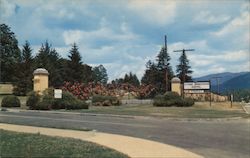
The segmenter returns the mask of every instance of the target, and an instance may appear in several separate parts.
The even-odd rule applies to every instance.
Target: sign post
[[[232,108],[233,98],[233,94],[230,95],[231,104],[231,108]]]
[[[210,90],[211,84],[210,86],[210,81],[199,81],[195,82],[185,82],[183,88],[184,92],[194,94],[205,94],[205,99],[209,94],[210,107],[211,105],[211,101],[212,97],[211,99],[212,95]]]
[[[62,97],[62,89],[54,89],[54,98],[61,99]]]

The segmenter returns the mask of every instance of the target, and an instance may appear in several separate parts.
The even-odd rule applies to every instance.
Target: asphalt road
[[[60,114],[32,112],[0,112],[0,122],[41,126],[47,126],[63,128],[85,128],[94,129],[98,131],[110,133],[119,134],[153,140],[184,148],[195,153],[202,155],[208,158],[250,158],[250,120],[245,119],[229,120],[185,120],[181,119],[175,120],[176,119],[143,118],[123,117],[101,116],[97,115],[97,116],[82,114]]]

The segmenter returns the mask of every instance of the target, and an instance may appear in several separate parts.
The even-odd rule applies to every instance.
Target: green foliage
[[[120,100],[116,97],[112,96],[106,96],[98,95],[94,95],[92,99],[92,101],[93,105],[98,106],[117,106],[121,105],[121,104]]]
[[[191,66],[189,64],[189,60],[187,58],[185,51],[183,51],[183,52],[179,59],[179,65],[177,65],[177,69],[176,70],[177,75],[181,80],[183,84],[184,82],[192,80],[192,79],[191,75],[193,71],[191,70]]]
[[[18,46],[18,42],[16,38],[14,33],[10,30],[10,27],[5,24],[0,24],[0,67],[1,67],[0,72],[0,82],[14,82],[18,80],[17,76],[18,70],[18,64],[20,61],[21,56],[19,47]]]
[[[39,53],[36,55],[35,60],[35,67],[38,68],[44,68],[49,71],[50,76],[49,85],[54,87],[58,87],[62,85],[64,80],[63,79],[63,75],[61,71],[60,71],[62,66],[60,61],[60,57],[59,55],[53,47],[52,49],[52,45],[47,42],[49,41],[46,41],[41,47],[39,50]]]
[[[247,103],[249,103],[250,101],[250,89],[240,89],[236,90],[229,90],[223,93],[224,95],[231,96],[229,95],[233,94],[233,100],[239,102],[243,101]]]
[[[97,82],[101,83],[105,85],[107,84],[108,78],[107,71],[103,65],[99,65],[99,66],[93,68],[94,82],[97,83]]]
[[[28,92],[32,90],[32,82],[34,66],[34,61],[32,55],[32,49],[30,48],[30,44],[26,41],[21,53],[21,60],[19,64],[18,63],[18,68],[19,72],[17,73],[18,79],[18,81],[14,84],[15,86],[14,90],[14,94],[17,95],[23,96],[27,94]]]
[[[66,81],[75,82],[82,82],[83,78],[83,74],[84,74],[82,67],[82,65],[81,56],[77,46],[75,42],[69,52],[68,59],[69,57],[68,63],[67,61],[67,66],[66,73],[67,71]]]
[[[30,93],[27,102],[27,106],[31,107],[30,108],[30,109],[37,110],[41,110],[60,109],[88,109],[88,105],[89,106],[86,102],[80,100],[73,96],[70,92],[64,91],[63,91],[61,99],[57,98],[54,98],[54,89],[52,88],[48,88],[50,89],[45,90],[42,96],[40,96],[37,94],[33,92]]]
[[[140,82],[137,77],[135,73],[134,75],[131,71],[129,74],[125,74],[124,78],[117,79],[112,81],[113,84],[123,84],[123,83],[132,85],[136,87],[140,86]]]
[[[186,98],[184,99],[176,93],[174,92],[168,92],[163,95],[157,95],[154,99],[153,105],[155,106],[162,107],[176,106],[179,107],[188,107],[193,105],[194,104],[194,100],[190,98]]]
[[[171,59],[168,53],[167,54],[167,49],[164,47],[162,47],[162,48],[158,55],[157,56],[156,60],[157,62],[156,64],[153,62],[149,60],[146,65],[146,69],[141,81],[143,85],[144,84],[151,84],[155,86],[156,88],[156,92],[159,93],[164,94],[162,93],[166,92],[166,88],[167,86],[169,91],[170,89],[170,82],[173,75],[172,66],[171,68],[170,61]],[[167,75],[168,82],[167,84],[169,85],[166,85],[166,73]]]
[[[4,107],[20,107],[20,100],[15,96],[11,96],[13,95],[9,96],[5,96],[2,100],[1,106]]]
[[[35,108],[39,102],[41,97],[36,93],[33,91],[32,91],[28,93],[28,97],[26,102],[26,106],[30,108],[31,109],[35,109]]]

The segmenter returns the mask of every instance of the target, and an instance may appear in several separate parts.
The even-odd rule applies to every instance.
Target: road
[[[45,126],[63,128],[84,128],[95,129],[95,130],[108,133],[119,134],[153,140],[156,141],[161,142],[183,148],[193,152],[204,156],[208,158],[233,158],[237,157],[246,158],[250,157],[250,119],[220,120],[191,120],[177,119],[179,120],[171,119],[166,119],[142,117],[135,118],[133,117],[124,117],[102,116],[97,115],[95,116],[87,114],[61,114],[38,112],[0,112],[0,122],[31,125],[38,126]]]

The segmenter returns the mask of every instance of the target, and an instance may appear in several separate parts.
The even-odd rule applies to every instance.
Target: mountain
[[[220,85],[221,88],[220,88],[222,92],[225,91],[230,90],[245,89],[250,89],[250,72],[249,72],[247,73],[246,73],[242,75],[240,75],[229,80],[225,82]]]
[[[245,72],[233,73],[229,72],[226,72],[222,73],[212,74],[196,78],[192,79],[195,81],[207,81],[211,80],[211,85],[213,86],[217,86],[217,79],[214,77],[221,77],[218,80],[220,85],[221,84],[222,84],[236,77],[246,74],[250,73],[249,72]]]

